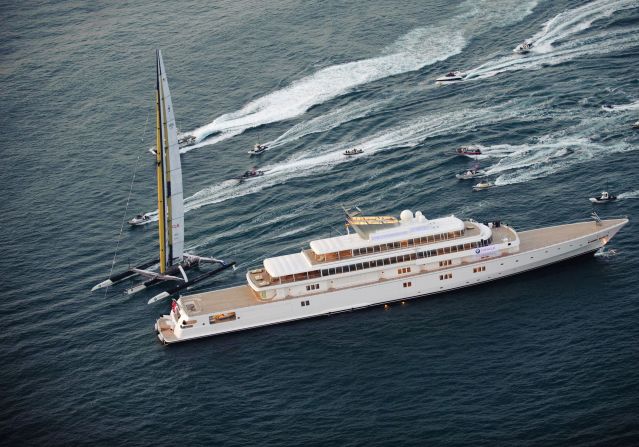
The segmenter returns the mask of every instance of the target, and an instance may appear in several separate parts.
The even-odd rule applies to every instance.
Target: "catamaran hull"
[[[536,249],[483,260],[474,264],[449,267],[443,270],[416,274],[338,290],[265,303],[260,305],[226,310],[224,312],[234,312],[237,318],[231,321],[218,322],[211,324],[208,315],[197,316],[194,323],[185,328],[177,327],[171,315],[165,315],[156,322],[155,329],[161,342],[168,344],[288,322],[349,311],[427,296],[484,283],[536,269],[584,255],[593,253],[605,245],[627,221],[618,225],[574,239]],[[477,273],[472,270],[477,266],[485,266],[485,271]],[[451,273],[451,279],[440,280],[443,273]]]

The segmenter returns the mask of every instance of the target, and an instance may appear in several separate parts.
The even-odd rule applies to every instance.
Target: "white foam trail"
[[[291,119],[304,113],[311,107],[341,95],[356,87],[382,78],[416,70],[424,66],[447,58],[460,52],[466,42],[460,31],[454,32],[447,30],[428,28],[420,28],[410,32],[396,43],[399,48],[397,52],[373,58],[326,67],[311,75],[293,82],[289,86],[252,101],[239,110],[221,116],[208,125],[199,128],[192,132],[199,140],[213,132],[233,130],[244,130],[273,122]]]
[[[535,45],[533,52],[547,52],[552,51],[552,46],[556,43],[567,38],[575,35],[591,27],[594,22],[611,16],[614,12],[637,7],[639,4],[636,0],[619,0],[615,1],[605,0],[598,0],[573,9],[562,12],[547,22],[542,30],[531,38]]]
[[[467,42],[467,36],[471,36],[488,26],[505,25],[520,20],[526,15],[530,14],[538,2],[534,0],[524,1],[508,0],[468,0],[458,6],[460,14],[445,21],[441,25],[417,28],[409,32],[387,48],[381,56],[326,67],[310,75],[294,81],[286,87],[268,94],[250,102],[237,111],[220,116],[211,123],[196,129],[190,133],[196,136],[198,142],[214,132],[242,132],[247,129],[300,116],[313,106],[320,104],[351,91],[355,87],[387,77],[417,70],[425,66],[448,58],[462,51]]]
[[[607,120],[601,120],[597,123],[591,119],[587,119],[569,131],[581,136],[549,136],[536,143],[514,146],[511,155],[501,159],[493,165],[485,168],[487,175],[498,175],[494,182],[496,186],[501,186],[526,182],[545,177],[573,168],[577,164],[602,158],[614,153],[631,151],[637,149],[632,145],[624,142],[611,144],[605,144],[594,141],[599,128],[609,124]],[[593,134],[592,138],[582,135],[585,129],[590,129]]]
[[[235,181],[228,181],[203,189],[185,200],[185,211],[189,211],[200,207],[259,192],[266,188],[284,183],[293,178],[317,175],[327,171],[340,164],[347,163],[385,151],[389,151],[402,147],[413,147],[419,144],[426,138],[457,131],[468,130],[477,126],[506,120],[525,115],[526,111],[506,103],[496,108],[462,110],[421,117],[401,126],[381,131],[353,142],[345,142],[301,152],[283,162],[262,167],[266,171],[266,175],[239,184]],[[357,157],[348,157],[343,154],[344,150],[353,147],[361,148],[365,152]]]
[[[391,98],[379,101],[365,100],[355,102],[332,110],[327,113],[297,124],[271,142],[265,144],[271,149],[284,145],[314,133],[324,132],[339,126],[344,123],[368,116],[384,107],[391,102]]]
[[[546,23],[543,30],[530,39],[534,44],[532,51],[527,55],[510,55],[487,62],[473,69],[467,71],[467,80],[488,78],[507,71],[523,70],[530,69],[535,70],[547,65],[554,65],[566,62],[579,57],[624,50],[639,45],[639,30],[635,27],[629,27],[581,36],[582,32],[589,28],[598,20],[608,17],[616,11],[632,8],[639,6],[639,2],[626,0],[608,2],[600,0],[559,14]]]
[[[213,145],[217,143],[231,138],[242,133],[244,129],[233,129],[222,132],[214,137],[207,138],[193,145],[184,147],[180,149],[180,153],[183,154],[195,149],[206,146]]]
[[[609,112],[618,112],[632,110],[638,110],[639,108],[639,100],[628,104],[612,105],[612,107],[606,107],[602,106],[602,110]]]
[[[634,199],[639,198],[639,190],[633,190],[635,191],[625,192],[618,195],[618,199]]]

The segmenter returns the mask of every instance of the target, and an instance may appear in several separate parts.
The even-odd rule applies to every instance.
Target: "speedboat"
[[[151,220],[150,215],[149,217],[146,213],[144,214],[139,214],[134,217],[128,221],[128,224],[133,226],[137,226],[144,225],[150,222]]]
[[[639,121],[636,122],[631,126],[635,129],[639,129]]]
[[[602,110],[609,111],[613,111],[615,109],[615,105],[611,104],[605,104],[601,106]]]
[[[486,172],[480,169],[468,169],[466,170],[460,172],[460,173],[456,174],[456,178],[461,180],[465,180],[483,176]]]
[[[268,146],[263,144],[257,143],[254,147],[254,148],[248,151],[248,154],[253,155],[257,155],[261,154],[267,150],[268,148]]]
[[[460,71],[452,71],[436,79],[436,82],[442,83],[451,82],[455,82],[463,80],[466,75],[466,74]]]
[[[495,185],[491,182],[486,181],[482,181],[473,186],[473,191],[479,191],[487,189]]]
[[[524,41],[524,42],[520,44],[516,47],[513,50],[514,53],[519,54],[526,54],[530,52],[533,46],[533,43],[531,42]]]
[[[187,135],[183,135],[178,138],[178,144],[183,147],[194,145],[196,142],[196,137],[192,135],[188,134]]]
[[[345,156],[352,156],[362,154],[364,151],[361,149],[356,148],[354,149],[346,150],[344,153]]]
[[[461,146],[460,148],[456,149],[456,154],[460,155],[471,156],[481,155],[482,154],[480,146],[472,145],[468,146]]]
[[[602,191],[599,197],[593,197],[589,198],[590,202],[597,204],[601,204],[611,202],[616,200],[617,196],[614,195],[607,192],[608,191]]]
[[[259,177],[264,175],[264,171],[253,168],[253,169],[246,171],[241,175],[237,177],[236,178],[236,179],[241,181],[245,180]]]

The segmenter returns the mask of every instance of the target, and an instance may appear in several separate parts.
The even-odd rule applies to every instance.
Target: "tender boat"
[[[596,198],[594,197],[589,198],[590,202],[597,204],[601,204],[611,202],[616,200],[617,196],[614,195],[607,192],[608,191],[604,191],[602,192],[601,192],[600,196]]]
[[[195,144],[196,142],[196,137],[192,135],[188,134],[187,135],[183,135],[178,138],[178,145],[182,147],[190,146]]]
[[[455,151],[457,155],[472,156],[480,155],[482,154],[480,146],[472,145],[468,146],[462,146]]]
[[[456,174],[456,178],[460,180],[466,180],[471,179],[485,175],[485,171],[478,169],[472,168],[474,169],[469,169],[459,172],[461,173]]]
[[[452,71],[436,79],[436,82],[440,83],[455,82],[463,80],[465,78],[466,74],[460,71]]]
[[[473,191],[479,191],[484,190],[490,188],[495,185],[491,182],[487,181],[482,181],[473,186]]]
[[[343,154],[346,156],[352,156],[362,154],[364,151],[361,149],[356,148],[354,149],[346,150]]]
[[[235,178],[241,181],[245,180],[259,177],[264,175],[264,171],[253,168],[253,169],[246,171],[241,175]]]
[[[587,220],[560,224],[555,215],[551,217],[552,224],[525,231],[519,231],[499,221],[481,223],[471,219],[463,220],[453,215],[428,220],[421,212],[402,211],[399,217],[385,215],[377,216],[366,215],[357,209],[345,210],[348,234],[313,240],[301,251],[265,258],[259,267],[251,267],[246,273],[244,284],[227,288],[184,295],[167,306],[167,312],[156,321],[155,328],[160,342],[168,344],[377,306],[392,304],[498,280],[584,255],[591,255],[607,244],[627,222],[628,218]],[[521,277],[521,290],[530,285],[530,277]],[[334,324],[348,324],[347,320],[341,319]],[[555,267],[554,273],[561,274],[562,269]]]
[[[516,47],[513,50],[514,53],[519,54],[526,54],[530,52],[533,46],[533,43],[531,42],[524,41],[524,42],[520,44]]]
[[[253,155],[258,155],[264,153],[268,148],[268,146],[263,144],[257,143],[254,147],[254,148],[248,151],[248,154]]]
[[[134,226],[139,226],[144,225],[152,221],[149,215],[145,213],[146,214],[139,214],[134,217],[128,221],[128,224]]]

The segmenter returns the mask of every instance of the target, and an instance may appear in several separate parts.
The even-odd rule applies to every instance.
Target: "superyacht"
[[[453,215],[429,220],[422,212],[402,211],[399,218],[392,216],[366,216],[358,209],[346,210],[348,234],[310,241],[309,247],[297,253],[268,258],[258,267],[246,272],[246,284],[228,288],[185,296],[172,301],[170,313],[158,319],[154,327],[161,342],[167,344],[347,311],[425,296],[488,282],[594,252],[602,248],[628,222],[627,218],[601,220],[595,213],[592,220],[517,232],[514,228],[499,221],[481,223],[471,219],[463,220]]]

